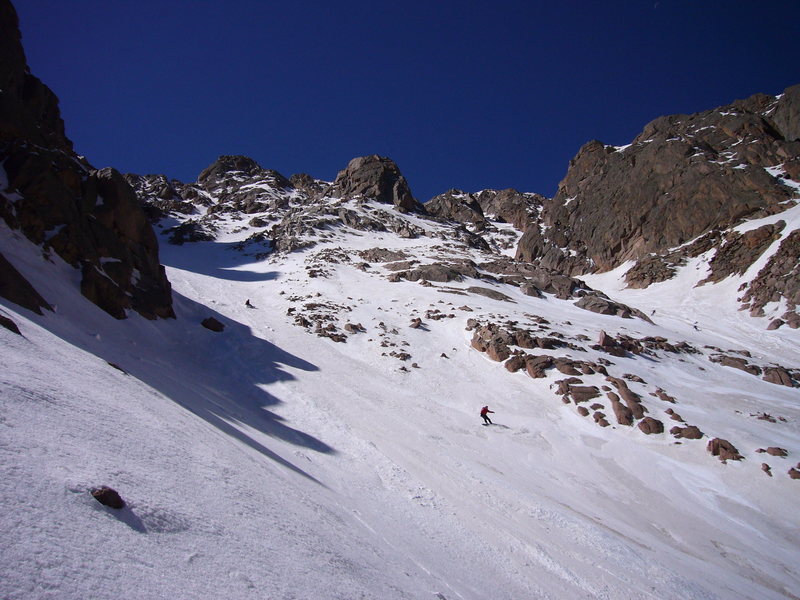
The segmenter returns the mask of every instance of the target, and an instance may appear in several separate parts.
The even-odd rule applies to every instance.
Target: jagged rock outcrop
[[[512,188],[501,190],[484,190],[474,195],[484,214],[494,220],[498,220],[510,224],[520,231],[524,231],[528,222],[538,216],[546,199],[543,195],[532,193],[522,193]]]
[[[749,284],[745,293],[742,298],[743,307],[749,308],[752,315],[757,316],[763,315],[763,308],[767,303],[780,301],[781,298],[785,298],[788,306],[787,312],[783,315],[783,319],[790,322],[796,328],[800,323],[800,319],[796,319],[798,305],[800,305],[800,248],[800,230],[796,230],[789,234],[781,241],[777,251],[770,258],[765,266]]]
[[[344,170],[339,172],[333,184],[332,193],[350,197],[357,196],[373,199],[379,202],[393,205],[400,210],[409,211],[421,210],[421,206],[412,195],[409,185],[397,166],[391,159],[375,155],[353,158]]]
[[[600,293],[587,293],[574,305],[580,308],[600,314],[607,315],[613,315],[629,319],[635,316],[636,317],[651,323],[653,322],[646,314],[639,310],[620,303],[612,301]]]
[[[699,283],[703,284],[709,282],[718,282],[733,274],[743,274],[779,236],[786,225],[782,220],[775,224],[768,224],[744,233],[730,232],[721,243],[709,265],[711,272],[707,278]]]
[[[133,191],[119,173],[112,169],[94,170],[88,162],[74,153],[71,142],[66,138],[56,96],[28,71],[20,40],[16,13],[10,3],[3,0],[0,4],[0,41],[3,59],[0,63],[0,157],[8,182],[6,189],[0,190],[0,214],[11,228],[17,229],[46,252],[52,249],[65,261],[81,271],[81,290],[84,295],[116,318],[124,318],[129,308],[148,318],[173,317],[171,290],[163,268],[159,263],[157,239]],[[46,299],[34,299],[39,306],[46,306]]]
[[[792,86],[779,98],[759,95],[699,114],[665,116],[652,121],[628,147],[611,147],[594,140],[586,144],[573,159],[555,197],[545,203],[540,219],[530,221],[517,249],[517,258],[572,275],[611,269],[629,260],[642,261],[628,283],[639,288],[670,277],[690,252],[698,253],[722,244],[711,280],[717,281],[731,273],[743,273],[778,235],[777,225],[735,236],[728,235],[706,240],[707,248],[684,248],[673,257],[665,253],[708,232],[725,230],[743,219],[774,214],[792,206],[792,189],[783,184],[800,156],[800,142],[797,138],[800,86]],[[784,170],[780,177],[765,169],[783,164]],[[789,274],[792,268],[783,263],[779,269],[781,277]],[[771,287],[769,293],[786,296],[784,290]],[[795,247],[785,253],[798,257]]]
[[[72,142],[66,138],[57,98],[53,92],[28,70],[21,40],[18,17],[12,4],[7,0],[1,0],[0,5],[0,147],[20,139],[32,145],[72,152]]]
[[[537,217],[546,198],[538,194],[530,193],[522,193],[512,188],[502,190],[485,190],[475,193],[466,193],[460,190],[452,189],[431,199],[425,203],[425,209],[428,214],[462,223],[469,223],[484,227],[491,221],[510,224],[522,232],[530,220]]]
[[[459,190],[452,189],[442,194],[436,196],[425,203],[425,210],[430,215],[436,216],[461,223],[484,224],[486,223],[482,208],[472,194],[467,194]]]

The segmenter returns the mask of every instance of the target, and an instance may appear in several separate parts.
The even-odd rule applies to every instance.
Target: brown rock
[[[353,158],[346,168],[339,172],[333,184],[334,193],[349,197],[360,196],[373,199],[379,202],[390,204],[404,211],[414,211],[421,208],[413,196],[406,180],[395,163],[391,159],[375,155]]]
[[[790,375],[783,367],[766,367],[764,370],[763,380],[774,384],[787,386],[794,388],[795,384]]]
[[[575,386],[573,385],[569,387],[569,393],[576,404],[587,401],[599,396],[600,392],[598,388],[594,386]]]
[[[772,255],[764,267],[749,284],[746,292],[742,297],[742,302],[749,306],[751,314],[758,315],[767,304],[783,297],[793,304],[797,305],[800,292],[800,262],[798,258],[800,254],[800,230],[795,230],[784,237],[781,241],[777,251]],[[788,326],[798,327],[797,313],[790,311],[782,317]]]
[[[491,340],[486,349],[487,356],[491,359],[498,362],[502,362],[509,358],[510,354],[509,348],[504,344]]]
[[[577,406],[577,411],[581,416],[585,417],[589,415],[589,410],[585,407],[581,406]]]
[[[779,447],[768,447],[765,452],[772,456],[785,457],[788,455],[787,450]]]
[[[628,388],[627,383],[622,379],[614,377],[607,377],[606,379],[612,383],[617,389],[620,395],[624,399],[626,404],[632,415],[636,419],[642,419],[646,410],[642,405],[640,396]]]
[[[514,355],[506,361],[505,366],[506,369],[511,372],[516,372],[524,368],[526,364],[525,355]]]
[[[472,194],[467,194],[459,190],[452,189],[447,192],[436,196],[425,203],[425,209],[429,215],[432,215],[461,223],[484,224],[486,221],[482,208],[476,199]]]
[[[608,392],[607,395],[611,402],[612,408],[618,423],[621,425],[631,426],[633,422],[633,416],[629,408],[621,403],[618,395],[613,392]]]
[[[717,362],[725,366],[735,368],[746,372],[752,375],[759,375],[762,371],[758,366],[749,364],[744,358],[724,355],[711,357],[712,362]]]
[[[684,427],[675,426],[670,429],[670,434],[677,438],[690,439],[701,439],[704,435],[698,427],[694,426],[690,426]]]
[[[671,403],[676,403],[676,399],[668,394],[661,388],[657,388],[654,395],[663,401]]]
[[[748,215],[781,211],[791,192],[760,167],[782,163],[796,154],[793,144],[771,125],[763,102],[750,99],[732,105],[692,115],[671,115],[653,120],[630,145],[622,149],[609,146],[595,140],[584,145],[573,159],[555,197],[545,204],[540,217],[530,222],[518,246],[517,258],[577,276],[594,270],[607,271],[623,263],[676,247],[713,229],[726,229]],[[792,113],[798,101],[795,94],[782,104],[787,114]],[[719,158],[723,155],[745,166],[738,170]]]
[[[772,477],[771,468],[767,463],[762,463],[761,468],[765,473],[771,477]]]
[[[547,355],[540,355],[538,356],[528,356],[526,359],[526,370],[529,376],[533,378],[542,378],[546,377],[546,369],[553,367],[553,358]]]
[[[569,375],[578,376],[582,373],[577,369],[575,367],[573,362],[567,359],[560,358],[556,358],[553,362],[556,369],[565,375]]]
[[[614,341],[614,338],[609,335],[604,331],[600,331],[600,339],[596,342],[605,348],[609,348],[616,345],[616,341]]]
[[[641,431],[646,434],[658,434],[663,433],[664,429],[663,423],[660,421],[651,417],[646,417],[638,423],[638,425]]]
[[[719,438],[714,438],[707,444],[707,450],[714,456],[718,456],[722,462],[729,460],[741,460],[743,457],[733,445],[727,440]]]
[[[122,509],[127,505],[115,490],[106,486],[90,490],[92,495],[99,503],[114,509]]]

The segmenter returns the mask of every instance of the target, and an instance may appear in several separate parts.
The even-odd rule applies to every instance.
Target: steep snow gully
[[[798,349],[793,330],[768,332],[728,301],[734,280],[698,288],[708,256],[686,266],[679,277],[644,290],[622,290],[623,271],[585,278],[592,286],[653,315],[654,323],[588,312],[554,296],[530,297],[511,285],[488,284],[503,295],[476,294],[470,278],[444,284],[395,280],[384,266],[360,264],[357,253],[380,246],[426,261],[445,252],[441,239],[331,227],[307,250],[261,255],[242,242],[252,234],[246,223],[231,218],[214,241],[169,245],[169,220],[162,222],[161,258],[173,287],[176,319],[149,321],[134,313],[118,322],[79,295],[75,271],[3,225],[1,251],[54,307],[41,317],[3,300],[2,313],[19,325],[22,336],[2,328],[0,525],[4,534],[0,595],[4,598],[152,598],[163,597],[520,599],[525,598],[796,598],[799,587],[797,484],[785,474],[799,457],[797,390],[709,360],[715,349],[750,350],[751,363],[793,365]],[[574,345],[539,353],[596,362],[606,356],[610,375],[636,374],[627,383],[645,399],[650,416],[669,422],[670,408],[707,434],[702,440],[679,439],[617,424],[602,428],[556,395],[557,369],[538,379],[510,371],[471,347],[470,320],[546,327]],[[701,352],[609,355],[591,346],[600,332],[687,342]],[[722,463],[705,450],[709,438],[730,438],[746,460]],[[88,491],[102,484],[115,488],[128,503],[121,512],[97,504]],[[339,343],[297,318],[316,314],[349,334]],[[496,425],[483,427],[477,412],[488,402]],[[669,392],[676,405],[649,397],[656,387]],[[787,457],[756,454],[757,448],[785,448]],[[214,333],[199,324],[212,316],[225,326]],[[442,227],[405,214],[410,227]],[[598,373],[581,377],[589,385],[608,383]],[[771,463],[773,478],[760,469],[761,462]]]

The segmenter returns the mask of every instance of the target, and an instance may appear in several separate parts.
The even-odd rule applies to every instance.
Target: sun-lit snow
[[[624,289],[625,268],[583,279],[615,299],[651,313],[654,322],[593,314],[551,296],[535,299],[510,286],[498,286],[513,303],[465,293],[469,285],[492,286],[484,281],[440,284],[391,283],[379,262],[359,270],[355,252],[377,247],[405,250],[423,262],[449,249],[430,222],[408,214],[404,218],[432,235],[407,240],[390,233],[334,228],[311,249],[259,259],[232,248],[253,232],[232,220],[216,241],[169,245],[162,236],[161,255],[174,291],[176,320],[147,321],[134,313],[118,322],[79,296],[79,273],[3,226],[1,251],[55,308],[40,317],[2,299],[0,312],[20,325],[22,338],[1,327],[0,424],[2,532],[0,598],[27,598],[514,599],[550,598],[645,599],[796,598],[800,587],[799,485],[785,474],[800,458],[800,392],[709,361],[710,347],[750,352],[757,363],[798,367],[797,332],[787,328],[767,333],[764,321],[737,311],[735,278],[699,287],[709,256],[692,259],[673,280],[638,290]],[[467,320],[533,323],[542,316],[567,337],[584,335],[594,343],[600,331],[689,342],[702,353],[612,358],[614,376],[633,372],[648,383],[631,383],[656,419],[672,424],[664,410],[671,407],[709,437],[677,443],[668,433],[648,436],[635,427],[601,427],[563,403],[553,390],[558,371],[541,380],[513,373],[471,348]],[[366,330],[338,344],[294,324],[293,314],[312,303],[324,304],[337,324],[360,323]],[[705,450],[714,436],[730,438],[747,460],[723,464]],[[99,485],[111,485],[130,505],[121,512],[102,507],[88,492]],[[561,349],[540,352],[594,361],[604,354]],[[482,427],[477,411],[488,403],[496,426]],[[671,406],[647,394],[658,386],[678,400]],[[754,452],[767,445],[788,449],[785,459]],[[211,315],[227,327],[215,334],[199,324]],[[455,316],[438,320],[425,318],[434,309]],[[353,259],[326,262],[325,250]],[[412,355],[406,362],[389,355],[394,348]],[[585,376],[588,385],[606,385],[604,377]],[[765,412],[780,419],[773,423],[755,418]],[[773,466],[773,478],[761,471],[762,461]],[[408,327],[419,316],[424,327]],[[312,267],[326,273],[310,278]]]

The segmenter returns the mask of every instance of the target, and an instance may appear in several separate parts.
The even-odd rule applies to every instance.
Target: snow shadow
[[[293,445],[327,454],[335,453],[334,449],[325,442],[286,423],[284,419],[269,409],[283,402],[264,389],[267,384],[295,379],[289,368],[309,372],[320,370],[314,364],[254,335],[250,327],[222,315],[212,309],[173,291],[173,303],[178,319],[153,322],[153,326],[167,335],[166,352],[155,352],[141,356],[129,365],[121,364],[123,369],[214,427],[279,464],[321,485],[319,481],[257,440],[249,431],[257,432]],[[200,321],[211,316],[226,327],[222,332],[213,332],[202,326]]]
[[[116,509],[106,508],[106,512],[128,526],[133,530],[139,533],[147,533],[147,529],[142,519],[137,516],[130,507],[126,506],[120,509]]]
[[[250,327],[226,317],[214,310],[173,291],[173,305],[178,318],[149,321],[129,310],[129,319],[118,321],[70,290],[58,314],[31,315],[41,326],[73,345],[102,359],[102,367],[134,377],[227,435],[255,450],[268,459],[320,485],[324,484],[265,444],[258,434],[319,453],[334,454],[336,449],[316,437],[291,426],[271,409],[283,403],[264,388],[269,384],[296,379],[291,370],[311,372],[320,370],[317,366],[254,334]],[[200,321],[211,316],[225,325],[224,332],[215,333],[202,326]],[[140,524],[129,514],[128,523],[135,530]]]
[[[163,265],[223,280],[242,282],[253,282],[270,281],[276,279],[278,273],[272,272],[260,272],[236,269],[242,264],[252,264],[253,256],[247,256],[240,248],[240,243],[208,242],[186,242],[183,247],[170,244],[162,237],[159,241],[160,260]],[[190,245],[192,252],[186,252],[185,245]]]

